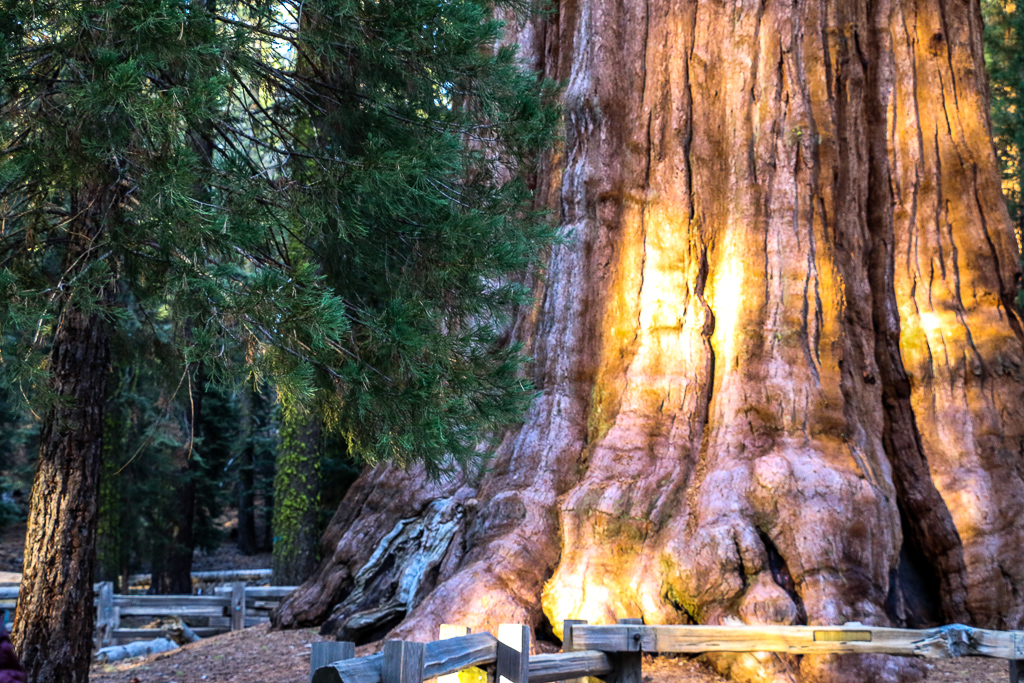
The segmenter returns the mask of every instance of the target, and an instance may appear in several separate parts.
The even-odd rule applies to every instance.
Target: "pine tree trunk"
[[[274,616],[278,624],[296,625],[332,619],[335,628],[405,615],[392,637],[432,636],[442,621],[486,629],[511,620],[559,633],[562,619],[642,617],[649,623],[840,623],[923,624],[936,619],[1016,629],[1024,616],[1024,531],[1022,326],[1013,302],[1019,278],[1019,254],[1004,203],[990,136],[979,4],[912,0],[699,3],[695,0],[562,0],[557,15],[523,29],[517,39],[547,75],[565,80],[565,143],[540,190],[573,237],[553,251],[535,319],[524,322],[542,395],[481,480],[429,485],[417,474],[377,469],[354,485],[323,539],[324,562]],[[881,657],[721,655],[715,665],[736,681],[907,681],[920,676],[913,661]],[[388,580],[365,570],[388,554],[390,584],[409,567],[429,567],[435,576],[414,593],[387,590]],[[426,528],[415,549],[393,547],[392,540],[413,519]],[[357,599],[377,584],[378,611]],[[443,508],[454,522],[431,526]]]
[[[191,577],[193,556],[195,547],[194,537],[195,499],[195,486],[190,469],[187,464],[180,468],[179,473],[183,480],[174,493],[177,502],[175,518],[167,521],[171,524],[172,534],[166,546],[159,572],[153,571],[151,592],[155,594],[178,595],[189,595],[192,591]]]
[[[248,387],[243,391],[242,408],[245,431],[243,438],[244,446],[239,462],[237,485],[238,503],[238,530],[237,547],[243,555],[252,555],[256,553],[255,505],[254,489],[255,485],[255,441],[258,432],[257,411],[260,401],[259,393]]]
[[[159,558],[159,569],[155,568],[152,575],[151,592],[155,594],[192,594],[191,575],[195,543],[196,487],[196,462],[195,458],[196,440],[203,433],[202,418],[202,406],[207,378],[201,366],[194,369],[194,379],[190,382],[188,403],[185,407],[187,430],[184,435],[185,442],[174,454],[178,481],[173,498],[176,502],[171,517],[166,521],[171,529],[171,536],[164,549],[163,557]]]
[[[271,463],[269,467],[264,462],[264,469],[261,473],[261,477],[263,485],[262,508],[263,525],[262,529],[263,533],[262,541],[260,547],[260,552],[272,552],[274,533],[273,527],[274,509],[273,483],[275,476],[275,471]]]
[[[272,568],[274,585],[298,585],[308,578],[317,564],[318,522],[320,479],[318,460],[321,456],[320,440],[321,434],[319,423],[309,411],[289,400],[281,400],[281,442],[279,446],[274,483],[274,510],[273,525],[274,535]]]
[[[76,300],[66,301],[53,338],[49,369],[50,385],[56,400],[43,419],[39,459],[31,496],[23,575],[12,636],[31,683],[86,683],[91,655],[95,615],[92,607],[104,414],[110,357],[109,331],[101,311],[84,312]],[[77,217],[69,232],[69,244],[63,271],[71,276],[85,270],[97,255],[92,246],[103,230],[103,220],[111,202],[105,191],[84,192],[77,202],[72,202],[72,214]]]

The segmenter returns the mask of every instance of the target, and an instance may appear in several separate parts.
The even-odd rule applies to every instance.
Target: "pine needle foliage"
[[[303,209],[293,217],[306,248],[351,317],[346,344],[359,350],[359,362],[345,365],[335,383],[339,396],[326,424],[345,438],[349,455],[357,460],[410,462],[426,452],[430,472],[476,456],[481,430],[496,430],[521,415],[531,394],[518,375],[519,349],[497,344],[508,311],[530,295],[514,276],[536,266],[537,245],[550,243],[553,232],[530,207],[531,193],[523,179],[533,170],[530,164],[548,143],[555,118],[550,84],[539,84],[518,65],[512,47],[498,47],[501,25],[491,4],[469,0],[384,0],[377,2],[314,0],[290,8],[297,22],[295,99],[309,103],[299,118],[298,134],[316,154],[289,160],[289,179]]]
[[[502,24],[494,16],[526,11],[515,3],[468,0],[322,0],[291,2],[188,0],[0,0],[0,371],[6,384],[46,404],[48,344],[66,307],[101,313],[106,325],[127,344],[144,327],[158,352],[177,358],[183,368],[203,366],[217,381],[273,376],[283,391],[316,404],[347,445],[349,457],[371,462],[423,463],[435,475],[475,457],[482,436],[518,418],[533,393],[519,376],[520,350],[497,343],[510,311],[529,297],[521,283],[555,235],[533,206],[526,179],[550,142],[557,116],[552,87],[532,76],[500,42]],[[76,225],[88,211],[100,216],[83,249]]]

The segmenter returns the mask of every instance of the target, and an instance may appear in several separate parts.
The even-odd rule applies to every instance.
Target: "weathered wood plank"
[[[500,624],[499,628],[496,658],[496,676],[498,683],[529,683],[529,669],[530,627],[519,624]]]
[[[381,683],[381,676],[383,664],[383,654],[376,654],[357,658],[352,660],[331,663],[314,671],[311,683]]]
[[[244,569],[240,570],[205,571],[192,572],[192,583],[210,583],[240,581],[254,581],[269,580],[272,575],[272,569]],[[129,577],[129,586],[135,587],[151,583],[151,574],[136,574]]]
[[[150,616],[183,615],[198,617],[221,617],[231,602],[228,598],[217,596],[152,595],[113,595],[113,604],[118,608],[121,616]]]
[[[97,613],[95,636],[95,646],[97,650],[110,645],[112,641],[112,631],[119,626],[119,618],[115,618],[115,614],[120,614],[114,604],[113,582],[101,582],[95,597]]]
[[[642,683],[642,658],[643,618],[625,618],[617,620],[619,624],[627,627],[626,634],[626,644],[629,652],[617,652],[610,655],[611,663],[615,671],[605,679],[610,683]]]
[[[349,660],[355,658],[355,643],[344,641],[320,641],[312,643],[310,663],[310,678],[311,682],[316,670],[337,661]]]
[[[498,642],[492,634],[484,632],[457,638],[427,643],[424,657],[424,679],[432,678],[471,667],[495,663]],[[381,683],[383,655],[377,654],[343,662],[337,662],[316,671],[312,683]]]
[[[246,615],[245,582],[237,581],[231,585],[231,589],[229,613],[231,620],[231,631],[245,629]]]
[[[562,649],[563,653],[572,651],[578,649],[575,645],[573,634],[573,628],[578,625],[585,625],[589,623],[585,620],[573,619],[568,619],[563,621],[563,626]]]
[[[382,683],[422,683],[424,679],[424,668],[425,644],[416,642],[395,640],[384,642],[382,654],[384,659],[381,673]]]
[[[573,627],[577,625],[584,625],[588,623],[586,620],[574,619],[568,619],[563,621],[562,652],[564,653],[571,652],[577,649],[574,644],[573,637]],[[586,683],[586,677],[569,677],[564,680],[564,683]],[[591,674],[597,676],[603,674]]]
[[[601,677],[611,674],[614,669],[608,654],[596,651],[573,651],[568,653],[535,655],[529,658],[529,683],[550,683],[556,681],[581,679],[588,676]]]
[[[469,635],[471,630],[468,626],[451,624],[441,624],[439,631],[439,640],[444,640]],[[437,677],[437,683],[459,683],[462,671],[444,675]]]
[[[537,655],[529,658],[529,683],[549,683],[570,678],[588,676],[604,676],[613,670],[607,653],[592,651],[577,651],[572,653]],[[378,668],[383,655],[372,655],[347,662],[339,662],[320,670],[321,676],[313,678],[313,683],[381,683],[379,672],[375,675],[373,670]],[[436,643],[427,644],[426,661],[424,671],[425,678],[444,674],[437,671],[450,673],[459,664],[453,664],[443,667],[437,662],[430,662],[430,648]],[[489,661],[479,657],[475,665],[485,665],[494,661],[493,653]]]
[[[850,624],[842,626],[645,626],[576,626],[573,631],[574,647],[611,652],[620,652],[633,650],[638,628],[641,651],[648,652],[681,653],[770,651],[797,654],[832,653],[874,653],[937,658],[960,656],[983,656],[1010,659],[1020,658],[1016,645],[1024,633],[993,631],[955,624],[932,629],[918,630],[877,627]]]
[[[153,606],[142,606],[122,608],[120,613],[122,617],[129,616],[150,616],[154,617],[163,616],[173,616],[171,615],[194,617],[198,618],[203,617],[214,617],[223,616],[224,608],[203,607],[172,605],[167,607]]]
[[[186,608],[195,607],[217,607],[224,608],[230,604],[230,598],[221,596],[161,595],[123,595],[119,594],[113,596],[114,604],[122,608],[151,607],[181,606]]]
[[[274,599],[279,600],[285,597],[295,590],[296,586],[246,586],[246,595],[247,599],[263,599],[261,600]],[[216,586],[213,591],[215,595],[230,595],[231,591],[231,586]]]

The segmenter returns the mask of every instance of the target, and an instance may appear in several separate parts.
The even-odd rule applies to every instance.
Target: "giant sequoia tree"
[[[898,0],[820,1],[562,0],[554,13],[524,27],[518,35],[544,73],[565,80],[565,142],[537,189],[573,238],[550,254],[550,274],[517,331],[532,345],[535,384],[544,390],[520,429],[508,434],[488,472],[437,483],[387,467],[369,472],[351,489],[323,540],[324,562],[275,616],[285,626],[324,621],[347,637],[370,638],[394,626],[394,635],[432,637],[443,620],[483,627],[514,620],[557,632],[564,618],[644,617],[648,623],[829,623],[920,624],[958,621],[999,628],[1018,628],[1024,615],[1024,532],[1022,327],[1013,303],[1019,278],[1018,250],[1004,203],[990,132],[978,1]],[[901,659],[737,655],[715,660],[735,680],[909,681],[917,670]]]

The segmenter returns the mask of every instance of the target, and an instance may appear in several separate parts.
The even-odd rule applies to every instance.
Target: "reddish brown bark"
[[[32,683],[52,682],[86,683],[91,656],[95,615],[92,606],[103,424],[110,353],[109,332],[101,310],[83,311],[79,299],[67,299],[64,304],[53,339],[49,362],[50,386],[56,400],[43,419],[38,464],[31,497],[24,568],[12,637]],[[69,230],[69,247],[65,256],[64,271],[73,276],[85,270],[96,256],[92,245],[103,229],[103,218],[114,203],[111,189],[92,188],[71,202],[76,219]]]
[[[324,541],[324,563],[277,615],[282,624],[314,623],[341,601],[384,537],[439,499],[461,501],[466,511],[427,597],[409,599],[395,635],[429,637],[442,620],[488,629],[503,621],[529,622],[541,631],[568,618],[644,617],[650,623],[721,622],[922,624],[939,620],[1018,628],[1022,615],[1022,428],[1021,325],[1013,305],[1020,259],[1003,202],[990,138],[978,3],[929,0],[702,2],[691,0],[563,0],[556,15],[520,31],[519,40],[547,74],[565,80],[565,144],[542,191],[574,238],[553,252],[547,284],[524,334],[534,345],[536,379],[544,391],[520,430],[506,436],[491,473],[434,490],[416,474],[377,470],[354,488]],[[894,658],[739,656],[716,657],[716,665],[737,681],[903,681],[919,676],[915,664]],[[396,491],[409,492],[412,505],[395,504]]]

